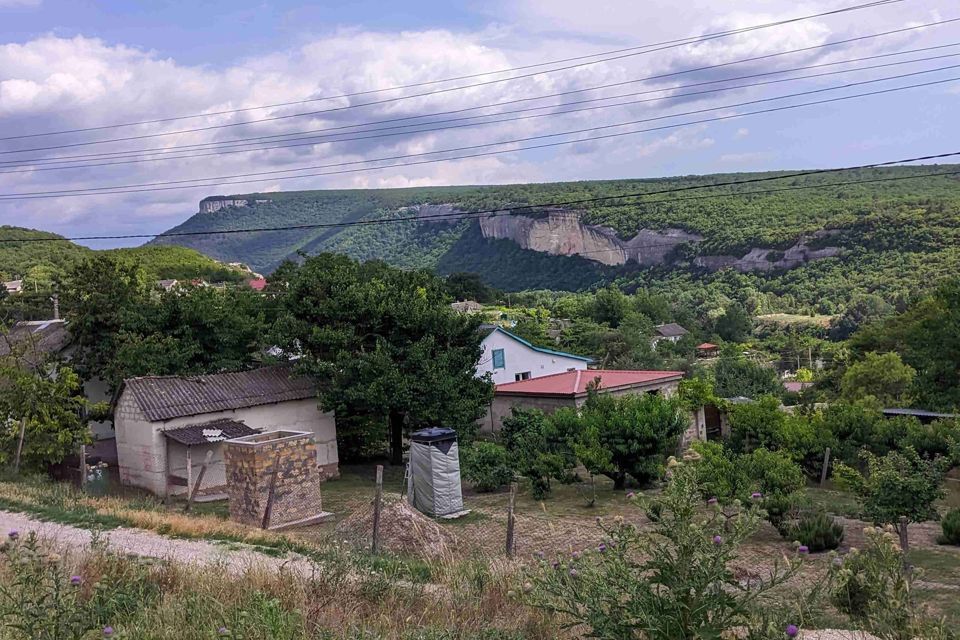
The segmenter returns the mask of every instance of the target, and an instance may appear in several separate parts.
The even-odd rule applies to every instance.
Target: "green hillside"
[[[188,246],[225,261],[243,261],[259,271],[269,271],[298,253],[339,252],[361,259],[380,258],[398,266],[430,268],[441,272],[476,271],[492,285],[509,290],[541,288],[578,290],[614,281],[628,289],[635,286],[679,286],[734,280],[778,301],[773,306],[798,308],[806,305],[837,306],[850,292],[875,291],[894,301],[960,268],[960,180],[955,176],[922,176],[960,170],[958,164],[851,171],[790,178],[741,187],[725,187],[652,196],[627,203],[594,203],[577,209],[583,223],[612,227],[620,238],[628,239],[640,229],[678,228],[703,235],[704,241],[661,266],[646,269],[632,263],[610,268],[580,257],[562,257],[524,250],[511,241],[483,238],[477,221],[410,222],[342,227],[339,223],[410,216],[402,207],[424,204],[452,204],[462,211],[486,210],[504,206],[533,205],[631,193],[642,193],[778,175],[782,173],[724,174],[658,179],[436,188],[308,191],[229,196],[264,202],[195,215],[173,230],[178,232],[211,231],[292,225],[329,224],[327,228],[186,237],[158,241]],[[841,255],[783,271],[767,273],[709,273],[692,265],[696,255],[744,255],[753,246],[779,252],[821,229],[831,234],[813,241],[811,247],[830,245],[842,248]],[[884,182],[829,186],[833,183],[879,179]],[[779,188],[775,193],[748,193]],[[703,198],[707,194],[723,194],[716,198]]]
[[[0,231],[0,276],[5,280],[17,278],[24,279],[27,286],[45,287],[64,274],[74,265],[85,258],[94,255],[95,251],[73,243],[56,234],[10,226],[1,226]],[[190,248],[174,246],[147,245],[142,247],[107,250],[139,261],[150,279],[184,279],[199,278],[213,282],[242,280],[250,276],[235,268],[229,267]],[[39,242],[21,242],[26,239],[43,239]]]

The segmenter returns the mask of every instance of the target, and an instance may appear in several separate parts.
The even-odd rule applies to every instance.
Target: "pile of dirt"
[[[431,519],[413,508],[404,499],[384,497],[381,511],[380,528],[380,547],[388,551],[430,558],[446,556],[457,544],[456,537]],[[369,504],[357,510],[338,524],[336,530],[338,535],[355,543],[369,546],[372,540],[373,522],[373,505]]]

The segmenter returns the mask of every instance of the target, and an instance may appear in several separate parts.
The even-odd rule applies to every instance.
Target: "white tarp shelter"
[[[459,457],[455,430],[444,428],[430,428],[414,432],[411,436],[409,485],[408,493],[411,504],[420,511],[432,516],[449,516],[463,511]]]

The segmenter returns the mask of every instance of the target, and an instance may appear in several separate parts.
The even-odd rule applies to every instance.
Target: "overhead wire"
[[[245,146],[246,142],[261,141],[279,141],[283,138],[384,124],[460,113],[587,92],[639,83],[672,75],[682,74],[687,71],[681,71],[674,74],[662,74],[559,92],[437,112],[363,122],[359,123],[261,136],[143,149],[114,151],[86,154],[79,154],[32,158],[21,158],[10,160],[0,160],[0,164],[30,164],[41,161],[59,162],[66,160],[123,157],[133,154],[156,152],[170,152],[174,150],[198,150],[213,147]],[[653,89],[614,96],[592,99],[597,101],[715,84],[851,63],[953,47],[960,43],[945,44],[902,51],[885,53],[844,60],[731,77],[720,79]],[[545,109],[561,107],[590,101],[577,101],[551,105],[544,105],[530,109]],[[748,63],[756,61],[757,57],[748,57],[726,63],[722,66]],[[809,48],[781,51],[776,55],[787,55],[809,50]],[[491,117],[509,112],[482,114],[473,117]],[[436,123],[419,123],[411,126],[423,126]],[[16,150],[2,153],[18,153],[26,150]],[[910,28],[926,28],[926,24]],[[832,43],[825,43],[822,47],[832,46]],[[865,37],[879,37],[883,33]]]
[[[960,52],[862,67],[738,85],[694,92],[676,93],[666,96],[572,109],[458,125],[426,128],[399,133],[368,135],[327,140],[327,136],[293,138],[288,141],[305,140],[311,141],[238,150],[234,149],[212,151],[199,153],[167,154],[153,158],[109,159],[117,161],[77,163],[61,166],[50,166],[53,162],[41,164],[31,163],[30,167],[10,169],[0,165],[0,175],[91,168],[150,162],[187,159],[301,147],[361,140],[386,138],[401,135],[414,135],[429,132],[476,127],[538,118],[553,117],[576,113],[654,102],[672,101],[696,96],[843,74],[955,57],[960,56]],[[811,91],[816,92],[831,91],[866,84],[885,81],[956,68],[960,65],[953,65],[848,84]],[[366,133],[408,127],[424,127],[445,122],[455,122],[556,107],[551,106],[522,109],[484,116],[472,116],[437,122],[369,130],[360,133]],[[636,94],[620,95],[569,103],[564,107],[586,102],[593,102],[631,96]],[[665,116],[661,118],[673,117],[729,107],[716,107],[704,110]],[[769,98],[765,100],[777,100],[810,93],[803,92],[783,97]],[[659,92],[671,91],[676,88],[655,90]]]
[[[706,123],[729,120],[767,113],[777,112],[890,93],[959,81],[960,77],[951,78],[796,104],[718,116],[674,124],[622,132],[591,136],[574,140],[550,142],[513,149],[488,151],[446,158],[432,159],[381,166],[294,175],[278,175],[334,166],[346,166],[402,158],[416,157],[513,144],[535,140],[628,126],[634,122],[597,126],[579,130],[534,136],[512,140],[386,158],[259,172],[182,180],[49,191],[0,194],[0,200],[21,200],[69,196],[75,197],[80,196],[161,191],[187,188],[216,187],[231,184],[243,184],[262,181],[267,176],[273,181],[368,171],[411,166],[539,149],[581,143]],[[729,109],[731,105],[708,109],[711,110]],[[677,117],[682,114],[675,114],[667,117]]]
[[[566,70],[668,49],[754,31],[822,17],[899,3],[906,0],[874,0],[874,1],[794,18],[707,34],[574,57],[492,71],[481,72],[442,79],[425,81],[390,87],[329,96],[324,96],[289,102],[258,106],[124,123],[0,137],[0,141],[76,133],[167,122],[202,117],[235,113],[336,99],[342,99],[390,91],[434,85],[454,81],[554,65],[600,57],[601,59],[538,72],[445,89],[413,96],[405,96],[395,99],[406,99],[439,93],[460,90],[521,79],[538,75]],[[231,123],[225,126],[239,126],[247,123]],[[377,103],[363,103],[352,107]],[[610,54],[618,54],[611,57],[602,57]],[[290,115],[277,118],[292,117],[297,115]]]

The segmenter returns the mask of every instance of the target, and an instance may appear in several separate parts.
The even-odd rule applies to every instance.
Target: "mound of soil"
[[[405,500],[395,497],[389,498],[384,496],[380,522],[380,547],[391,552],[434,558],[448,555],[457,543],[456,537],[433,520],[411,507]],[[369,504],[357,510],[338,524],[336,530],[338,535],[358,544],[369,546],[372,540],[373,522],[373,505]]]

